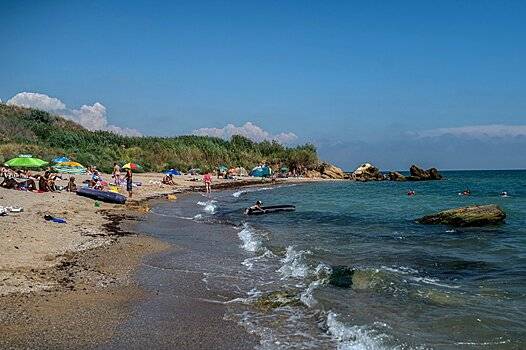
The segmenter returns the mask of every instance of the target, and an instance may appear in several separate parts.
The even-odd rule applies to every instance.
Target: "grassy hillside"
[[[127,137],[104,131],[90,131],[73,122],[43,111],[0,104],[0,164],[22,153],[29,153],[48,161],[59,155],[66,155],[85,165],[95,165],[104,171],[110,171],[114,162],[135,162],[144,166],[146,171],[158,171],[174,167],[185,171],[193,167],[198,167],[204,170],[212,170],[220,164],[231,166],[242,166],[249,169],[261,162],[268,162],[277,166],[283,164],[292,169],[298,166],[313,168],[319,163],[315,147],[309,144],[292,148],[285,147],[275,142],[265,142],[256,143],[242,136],[234,136],[229,142],[219,138],[198,136],[183,136],[166,138],[156,137]]]

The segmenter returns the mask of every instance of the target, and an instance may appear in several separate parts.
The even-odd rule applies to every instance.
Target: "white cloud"
[[[260,142],[266,140],[274,140],[281,143],[291,143],[297,139],[297,135],[291,132],[285,132],[274,135],[251,122],[246,122],[245,124],[239,127],[232,124],[229,124],[222,128],[201,128],[193,131],[193,134],[203,136],[210,136],[228,139],[235,135],[239,135],[244,136],[256,142]]]
[[[28,92],[22,92],[17,94],[6,102],[6,104],[11,105],[15,105],[23,107],[40,109],[46,111],[50,112],[54,111],[63,110],[66,108],[65,104],[61,101],[59,99],[50,97],[44,94]]]
[[[140,132],[134,129],[120,127],[108,124],[106,113],[106,107],[97,102],[91,106],[87,105],[82,105],[79,109],[70,111],[71,115],[63,115],[64,117],[75,121],[89,130],[103,130],[113,132],[119,134],[131,136],[141,136]]]
[[[466,126],[461,127],[445,128],[440,128],[421,131],[411,133],[411,134],[420,138],[431,137],[437,137],[449,135],[460,137],[483,139],[484,138],[494,138],[513,137],[526,136],[526,125],[515,125],[494,124],[490,125]]]
[[[50,97],[44,94],[27,92],[21,92],[16,95],[7,101],[7,104],[31,108],[35,108],[54,113],[76,122],[89,130],[101,130],[113,132],[119,134],[134,136],[141,136],[140,132],[134,129],[124,128],[109,124],[107,119],[106,108],[101,103],[97,102],[92,105],[83,105],[78,109],[68,109],[63,102],[56,98]]]

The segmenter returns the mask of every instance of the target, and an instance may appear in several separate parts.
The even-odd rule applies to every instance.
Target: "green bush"
[[[258,143],[239,135],[233,136],[230,141],[212,137],[190,135],[174,137],[128,137],[105,131],[89,131],[70,121],[43,111],[0,104],[0,160],[4,161],[21,153],[30,153],[48,161],[58,155],[66,155],[87,166],[95,165],[100,169],[107,172],[111,171],[114,162],[124,163],[134,162],[142,165],[146,171],[161,171],[168,168],[177,168],[184,171],[194,168],[200,168],[205,171],[213,171],[220,163],[229,166],[242,166],[249,170],[262,162],[269,163],[275,168],[285,165],[292,169],[300,167],[311,169],[317,166],[319,162],[315,147],[310,144],[293,147],[286,147],[276,142],[265,141]]]

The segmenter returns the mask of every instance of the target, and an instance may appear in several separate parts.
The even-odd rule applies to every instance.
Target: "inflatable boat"
[[[120,204],[124,204],[126,201],[126,197],[118,193],[113,192],[96,190],[91,188],[86,188],[84,187],[77,190],[77,195],[82,196],[101,201],[111,203]]]
[[[261,209],[263,210],[257,210],[250,208],[245,209],[245,214],[250,215],[259,215],[272,213],[294,211],[296,206],[292,205],[276,205],[274,206],[262,206]]]

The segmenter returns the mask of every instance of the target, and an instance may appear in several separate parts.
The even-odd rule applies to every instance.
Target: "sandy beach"
[[[134,180],[142,184],[134,189],[134,197],[124,205],[101,203],[68,192],[38,193],[0,189],[0,205],[5,206],[23,207],[23,211],[0,217],[2,228],[0,232],[0,331],[0,347],[28,348],[35,347],[94,347],[111,339],[115,327],[125,319],[133,300],[147,297],[134,280],[134,273],[138,265],[145,256],[176,248],[156,239],[130,230],[135,220],[140,220],[141,215],[149,210],[148,199],[166,199],[168,194],[176,194],[191,191],[201,191],[205,188],[200,178],[192,182],[192,176],[175,177],[175,186],[161,185],[162,174],[143,173],[134,175]],[[214,179],[213,190],[245,186],[269,185],[271,181],[245,177],[241,180]],[[212,317],[220,321],[222,316],[221,310],[200,313],[200,318]],[[44,214],[65,219],[65,224],[44,221]],[[313,181],[309,179],[280,179],[275,183]],[[78,184],[88,176],[77,176]],[[231,334],[242,334],[240,328]],[[64,179],[59,185],[67,184]]]

